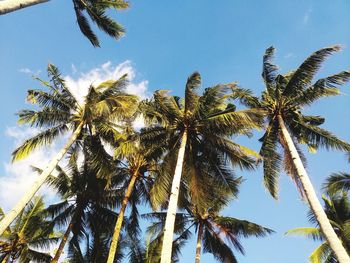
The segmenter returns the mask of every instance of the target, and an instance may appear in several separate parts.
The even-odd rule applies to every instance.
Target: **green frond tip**
[[[292,229],[286,232],[285,235],[296,235],[300,236],[309,237],[313,239],[314,240],[323,240],[323,235],[320,229],[312,227],[306,227],[302,228],[298,228]]]
[[[93,31],[91,27],[90,22],[91,21],[97,25],[97,27],[108,35],[118,40],[118,39],[124,35],[125,31],[123,27],[118,23],[106,14],[109,9],[119,10],[123,10],[129,7],[129,3],[125,1],[119,0],[102,0],[98,1],[84,0],[73,0],[74,8],[78,24],[80,30],[83,34],[91,43],[95,47],[99,47],[100,45],[99,41],[96,35]],[[90,19],[90,21],[87,18],[87,15]]]

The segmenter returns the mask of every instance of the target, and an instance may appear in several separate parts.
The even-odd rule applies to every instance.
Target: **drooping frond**
[[[87,14],[91,20],[93,22],[104,32],[115,39],[119,39],[124,33],[124,29],[122,26],[107,15],[106,12],[110,9],[120,10],[128,8],[128,2],[122,0],[114,1],[103,0],[99,1],[87,0],[74,0],[73,2],[78,24],[81,31],[89,40],[94,47],[99,47],[99,41],[97,37],[91,28],[89,21],[84,14]]]
[[[94,47],[100,47],[100,43],[96,35],[91,28],[91,27],[88,20],[84,15],[82,11],[74,1],[74,8],[77,20],[77,22],[81,32],[82,32],[84,36],[88,38],[91,43]]]
[[[221,231],[225,233],[225,236],[229,236],[231,235],[235,237],[235,238],[238,237],[242,236],[246,238],[251,236],[260,237],[265,237],[266,235],[274,233],[274,231],[270,229],[254,223],[246,220],[241,220],[236,218],[219,216],[214,219],[213,222],[215,222],[215,226]]]
[[[334,173],[329,177],[328,177],[325,184],[324,183],[324,187],[330,194],[334,194],[339,191],[349,191],[350,189],[350,174],[346,173]]]
[[[305,60],[292,76],[283,92],[283,96],[289,96],[298,94],[306,89],[311,83],[315,75],[319,69],[326,58],[335,52],[340,51],[341,47],[339,45],[335,45],[321,49],[315,52]]]
[[[328,243],[324,242],[319,246],[310,254],[309,258],[311,263],[336,263],[337,261],[330,248]]]
[[[305,142],[310,145],[316,148],[320,147],[328,149],[326,150],[332,149],[349,152],[350,150],[350,144],[340,139],[330,132],[314,125],[307,124],[303,120],[299,120],[293,119],[297,129],[300,131],[300,135],[296,137],[301,141],[299,142]]]
[[[275,50],[276,49],[272,46],[267,49],[266,49],[265,53],[263,57],[263,65],[262,76],[266,86],[269,93],[272,94],[275,83],[275,81],[277,74],[278,67],[272,62]]]
[[[213,254],[216,259],[220,262],[225,263],[236,263],[238,262],[232,251],[218,235],[214,232],[207,229],[205,229],[203,235],[203,251],[206,252]]]
[[[41,146],[49,145],[50,143],[60,135],[61,135],[68,130],[68,128],[66,124],[63,124],[47,129],[43,131],[31,138],[26,140],[26,141],[12,153],[12,161],[15,161],[20,160],[26,157],[34,150]]]
[[[279,134],[279,130],[277,125],[272,122],[268,127],[266,132],[262,138],[262,144],[261,148],[260,153],[263,159],[264,179],[264,184],[274,198],[277,199],[278,195],[278,180],[281,169],[282,159],[278,152],[278,148],[279,142],[278,143]]]
[[[323,241],[324,239],[323,235],[320,229],[312,227],[306,227],[302,228],[297,228],[290,230],[285,233],[287,235],[297,235],[306,237],[317,241],[319,240]]]

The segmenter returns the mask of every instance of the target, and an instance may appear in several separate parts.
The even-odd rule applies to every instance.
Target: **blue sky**
[[[87,80],[95,81],[106,76],[113,76],[117,66],[127,61],[122,69],[133,74],[132,84],[143,94],[159,89],[171,89],[175,95],[183,95],[185,80],[195,69],[201,73],[204,87],[219,83],[238,81],[241,86],[252,89],[258,95],[264,88],[261,78],[262,56],[266,48],[272,45],[277,48],[276,62],[284,73],[296,67],[313,51],[332,44],[343,44],[345,49],[328,60],[318,76],[325,76],[350,68],[350,18],[348,14],[350,2],[345,0],[293,1],[242,1],[232,0],[220,1],[198,0],[176,1],[164,0],[132,1],[130,9],[113,16],[126,27],[127,35],[117,42],[98,32],[103,47],[95,50],[77,29],[71,1],[52,0],[48,3],[29,8],[0,17],[0,27],[2,31],[0,42],[0,75],[2,90],[0,137],[0,205],[7,207],[9,203],[14,202],[30,181],[26,166],[35,162],[43,163],[58,149],[58,145],[39,153],[29,161],[13,166],[9,165],[10,154],[18,141],[29,135],[30,131],[16,128],[16,117],[14,113],[29,106],[25,102],[26,90],[39,86],[31,77],[34,73],[45,79],[45,69],[49,61],[58,66],[65,76],[69,76],[72,84],[77,86]],[[277,232],[267,238],[242,240],[247,256],[237,255],[241,263],[301,263],[306,262],[309,254],[317,244],[299,237],[286,237],[283,233],[289,229],[308,225],[306,217],[308,209],[302,202],[292,182],[285,175],[281,175],[280,201],[273,200],[263,188],[261,168],[254,172],[236,172],[245,178],[238,200],[224,211],[228,215],[250,220],[273,229]],[[327,119],[325,127],[350,142],[348,115],[350,84],[343,88],[344,95],[317,103],[308,112],[324,115]],[[320,151],[316,154],[307,154],[309,175],[319,194],[321,185],[330,173],[338,171],[349,171],[349,166],[343,153]],[[190,262],[194,260],[195,244],[191,241],[183,252],[182,262]],[[243,144],[258,151],[257,135],[251,140],[236,138]],[[204,255],[201,262],[213,262],[211,255]],[[110,61],[108,68],[101,66]]]

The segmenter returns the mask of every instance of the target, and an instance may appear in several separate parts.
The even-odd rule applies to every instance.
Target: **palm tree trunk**
[[[57,251],[54,257],[51,262],[52,263],[57,263],[62,253],[66,243],[69,237],[69,235],[73,227],[73,222],[71,221],[66,231],[63,236]]]
[[[125,212],[128,202],[133,190],[136,181],[138,177],[139,171],[140,170],[136,169],[133,174],[130,181],[123,200],[122,204],[115,227],[109,252],[107,263],[112,263],[114,262],[114,258],[117,250],[118,242],[121,230]]]
[[[57,165],[58,163],[63,157],[70,147],[76,140],[80,133],[83,125],[83,123],[81,123],[74,132],[71,136],[68,141],[55,157],[50,162],[40,175],[34,182],[31,187],[22,197],[19,201],[4,217],[0,222],[0,235],[2,235],[7,228],[19,214],[39,189]]]
[[[11,254],[7,254],[2,261],[2,263],[7,263],[8,259],[10,255]]]
[[[172,248],[174,227],[176,215],[180,184],[182,172],[184,158],[187,140],[187,129],[183,133],[181,143],[178,154],[176,166],[172,183],[171,193],[170,195],[169,202],[166,219],[164,230],[164,237],[162,246],[161,257],[161,263],[171,263]]]
[[[196,253],[195,263],[200,263],[201,249],[202,244],[203,228],[203,224],[201,223],[199,223],[198,236],[197,238]]]
[[[291,137],[287,129],[281,116],[279,114],[278,119],[279,123],[282,133],[282,135],[287,144],[288,150],[290,153],[298,175],[302,184],[304,192],[312,211],[315,215],[321,229],[326,239],[337,258],[340,263],[350,263],[350,258],[339,239],[330,223],[328,218],[321,205],[318,199],[312,184],[307,174],[297,150]]]
[[[6,14],[17,10],[35,5],[47,2],[50,0],[3,0],[1,1],[0,2],[0,15]]]

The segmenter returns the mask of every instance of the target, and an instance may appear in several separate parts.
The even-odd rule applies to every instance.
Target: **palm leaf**
[[[335,52],[340,51],[341,47],[339,45],[335,45],[321,49],[315,52],[305,60],[292,76],[283,92],[283,96],[289,96],[297,94],[301,92],[310,85],[313,79],[314,75],[315,75],[326,58]]]

